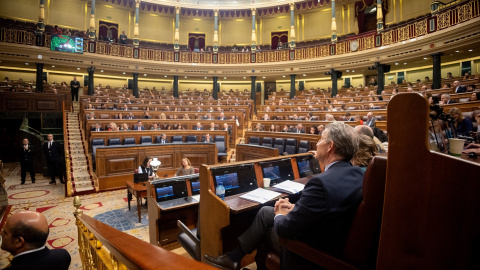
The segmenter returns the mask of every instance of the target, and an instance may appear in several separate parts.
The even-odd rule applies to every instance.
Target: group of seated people
[[[147,156],[146,156],[136,171],[138,173],[147,173],[148,175],[149,180],[153,180],[155,176],[155,174],[154,170],[151,165],[151,163],[153,159],[151,157]],[[174,176],[185,175],[195,174],[195,171],[191,164],[191,163],[188,158],[184,157],[182,160],[182,166],[174,175]]]
[[[138,120],[136,124],[130,129],[130,125],[123,123],[118,125],[114,122],[110,122],[105,129],[101,126],[99,122],[96,122],[94,126],[90,130],[94,132],[103,131],[132,131],[130,130],[138,131],[147,130],[143,124],[141,120]],[[181,123],[175,124],[163,124],[153,123],[148,130],[157,130],[155,131],[164,130],[186,130],[185,126]],[[198,122],[193,128],[192,130],[225,130],[231,133],[231,127],[226,123],[220,124],[210,123],[209,128],[205,129],[202,124]]]

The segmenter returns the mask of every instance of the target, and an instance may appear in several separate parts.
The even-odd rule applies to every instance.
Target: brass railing
[[[325,56],[346,54],[351,52],[350,45],[353,40],[358,42],[358,51],[361,51],[405,41],[456,25],[480,16],[480,0],[471,0],[458,3],[441,9],[438,13],[426,15],[406,24],[402,24],[377,34],[376,32],[354,36],[342,41],[331,44],[327,41],[323,44],[309,47],[297,47],[291,56],[292,51],[287,49],[283,50],[262,51],[255,53],[255,63],[262,63],[321,58]],[[143,47],[135,48],[130,45],[124,45],[93,40],[94,46],[90,46],[92,41],[86,39],[84,43],[84,51],[98,54],[129,58],[136,58],[144,60],[171,62],[177,61],[182,63],[223,64],[248,64],[252,62],[252,53],[219,52],[217,56],[209,52],[202,53],[198,52],[180,51],[177,56],[174,51]],[[0,42],[16,43],[28,45],[35,45],[35,33],[24,30],[0,28]],[[44,45],[50,48],[50,35],[45,35]]]
[[[208,270],[214,270],[215,268],[209,266],[193,260],[173,253],[151,244],[113,228],[82,213],[80,209],[81,203],[80,198],[76,196],[73,202],[75,209],[74,214],[78,231],[78,237],[79,253],[84,270],[101,270],[105,269],[112,270],[134,269],[151,270],[189,269]]]

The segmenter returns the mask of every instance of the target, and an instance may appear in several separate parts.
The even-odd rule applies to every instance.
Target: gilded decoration
[[[28,45],[34,45],[35,43],[35,36],[33,32],[26,32],[25,30],[24,35],[24,43]]]
[[[165,54],[165,61],[169,62],[173,62],[174,60],[174,52],[170,51],[166,51]]]
[[[427,21],[426,19],[415,23],[415,30],[416,36],[419,36],[427,34]]]
[[[440,14],[439,15],[437,20],[438,26],[437,28],[440,29],[438,30],[446,28],[450,26],[450,21],[451,15],[450,11],[445,12]]]
[[[382,35],[382,44],[384,45],[388,45],[392,43],[392,38],[393,34],[392,36],[393,29],[392,31],[383,32]]]
[[[212,54],[208,53],[210,54],[205,54],[204,57],[204,62],[207,63],[212,63]]]
[[[112,45],[110,53],[110,55],[114,56],[118,56],[119,54],[119,47],[121,46],[117,45]]]
[[[154,54],[153,59],[155,61],[161,61],[162,59],[162,51],[160,50],[154,50]]]
[[[398,29],[398,41],[403,41],[409,39],[409,26],[404,26],[406,27],[402,27]]]
[[[140,53],[139,58],[143,60],[148,60],[148,50],[146,49],[140,49]]]
[[[104,54],[105,52],[105,43],[97,42],[96,45],[96,53],[100,54]]]
[[[327,44],[326,46],[322,46],[320,47],[321,57],[324,57],[329,56],[329,47]]]
[[[346,49],[346,44],[350,44],[347,42],[341,42],[336,44],[336,54],[341,55],[339,54],[343,54],[347,52]]]
[[[126,47],[125,50],[125,57],[129,58],[133,58],[133,48],[131,47]]]
[[[218,54],[218,63],[223,64],[227,63],[226,62],[226,58],[227,54],[225,53],[226,54],[221,53],[223,54]]]
[[[191,62],[195,63],[199,63],[200,61],[200,54],[198,53],[192,53],[192,60]]]
[[[299,49],[295,50],[295,59],[300,60],[304,59],[303,58],[303,55],[304,49]]]
[[[243,53],[241,58],[242,58],[242,63],[250,63],[250,59],[251,55],[250,53]]]
[[[17,39],[17,30],[11,29],[6,29],[5,34],[5,40],[6,42],[15,43]]]
[[[458,23],[466,21],[472,18],[472,4],[470,1],[470,3],[457,7],[458,17]]]
[[[265,53],[263,52],[259,53],[257,53],[256,56],[256,62],[259,63],[263,63],[264,61],[264,57]]]

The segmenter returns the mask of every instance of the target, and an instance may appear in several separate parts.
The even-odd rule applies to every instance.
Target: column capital
[[[256,8],[251,8],[252,16],[256,16]]]
[[[219,12],[219,9],[215,9],[213,10],[214,12],[214,16],[218,16]]]
[[[289,3],[290,10],[294,10],[295,8],[295,3]]]
[[[438,53],[429,54],[433,57],[441,56],[445,55],[441,52],[436,52]]]
[[[181,7],[180,6],[176,6],[175,9],[176,14],[179,14],[181,9]]]
[[[136,7],[139,7],[141,0],[135,0]]]

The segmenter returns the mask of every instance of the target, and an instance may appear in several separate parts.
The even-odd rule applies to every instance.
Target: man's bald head
[[[365,125],[357,125],[355,128],[355,129],[359,135],[365,135],[371,138],[375,137],[374,136],[373,130],[369,127]]]
[[[14,255],[30,250],[36,249],[44,246],[48,237],[49,233],[48,223],[44,215],[40,213],[31,211],[19,211],[10,216],[5,224],[2,234],[3,239],[1,248],[9,252]]]

